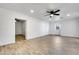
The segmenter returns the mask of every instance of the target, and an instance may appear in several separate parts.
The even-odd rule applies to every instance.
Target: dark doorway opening
[[[26,27],[26,21],[25,20],[17,19],[16,17],[15,22],[15,33],[16,43],[18,41],[25,40],[26,36],[25,38],[26,34],[25,36],[26,32],[26,29],[25,31]]]

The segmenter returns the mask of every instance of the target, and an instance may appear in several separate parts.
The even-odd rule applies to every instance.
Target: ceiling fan
[[[57,13],[61,10],[58,9],[58,10],[51,9],[53,10],[46,11],[47,15],[44,16],[50,16],[50,18],[54,16],[55,14],[55,16],[59,16],[60,14]]]

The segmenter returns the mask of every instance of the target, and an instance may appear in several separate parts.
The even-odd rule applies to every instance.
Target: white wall
[[[0,45],[10,44],[11,43],[15,43],[15,18],[20,18],[18,19],[26,20],[26,31],[25,35],[26,33],[26,38],[29,39],[34,38],[40,36],[47,35],[49,31],[49,22],[46,22],[39,19],[33,18],[23,14],[13,11],[12,11],[5,9],[0,8]]]
[[[73,18],[75,19],[70,19],[72,20],[62,22],[62,24],[61,35],[64,36],[77,37],[79,37],[79,19]]]
[[[15,25],[15,34],[17,35],[18,34],[22,34],[22,23],[21,22],[17,22],[16,20]]]
[[[61,25],[60,34],[62,36],[66,36],[75,37],[79,37],[79,16],[74,16],[76,17],[65,18],[65,19],[61,21],[53,22],[51,24],[50,31],[51,29],[50,34],[58,34],[58,31],[56,31],[54,23],[55,25],[56,23]]]
[[[25,26],[28,24],[24,24],[27,22],[25,21],[23,22],[22,23],[22,34],[24,34],[25,35],[27,27]]]
[[[12,18],[7,15],[3,14],[5,15],[2,14],[6,12],[3,11],[2,13],[0,9],[0,45],[5,45],[10,43],[14,43],[15,41],[15,36],[14,38],[15,34],[15,29],[14,31],[15,27],[15,23],[14,23]]]
[[[55,23],[51,23],[50,28],[50,34],[59,35],[60,35],[61,27],[61,23],[59,22],[53,22]],[[56,26],[59,26],[60,28],[58,31],[56,28]]]
[[[54,19],[53,17],[50,23],[50,34],[59,35],[60,34],[61,26],[61,22],[60,20],[59,22],[60,18],[59,16],[55,16]],[[60,25],[58,26],[60,26],[60,30],[56,30],[56,26]]]
[[[27,21],[27,32],[29,32],[29,34],[27,34],[27,37],[30,39],[35,38],[41,36],[48,35],[49,33],[49,22],[46,22],[41,20],[33,19],[34,18],[30,19],[31,20]]]
[[[16,35],[20,34],[24,34],[25,36],[25,22],[21,21],[16,21],[15,24],[15,33]]]

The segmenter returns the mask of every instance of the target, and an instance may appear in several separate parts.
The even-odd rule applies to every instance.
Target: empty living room
[[[79,3],[0,3],[0,55],[79,55]]]

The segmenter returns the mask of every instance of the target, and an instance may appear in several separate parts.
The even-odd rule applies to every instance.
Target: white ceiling
[[[46,20],[46,19],[50,19],[49,18],[48,16],[44,16],[46,11],[46,10],[53,9],[59,9],[62,11],[59,12],[61,17],[66,17],[67,13],[68,14],[74,15],[74,13],[79,13],[79,4],[77,3],[69,3],[71,4],[67,3],[3,3],[5,4],[1,3],[0,4],[1,9],[2,8],[9,9],[10,10],[19,12],[27,15],[33,17]],[[31,8],[32,9],[34,10],[34,13],[30,13]]]

